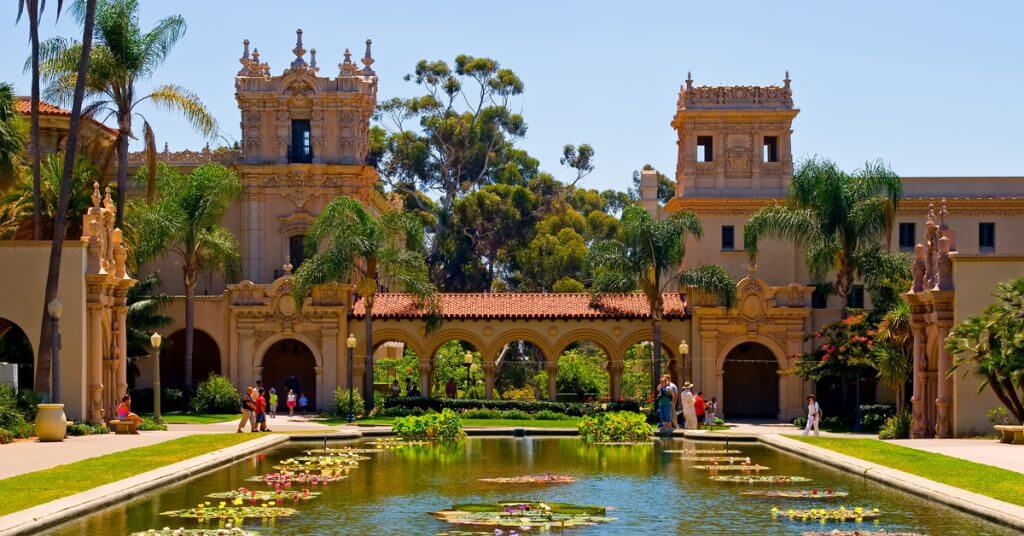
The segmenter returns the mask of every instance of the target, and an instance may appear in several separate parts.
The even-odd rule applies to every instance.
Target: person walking
[[[305,416],[308,406],[308,399],[304,393],[300,393],[299,396],[298,403],[301,415]]]
[[[671,390],[673,394],[673,404],[671,410],[671,421],[673,429],[678,428],[678,408],[680,408],[681,402],[679,387],[671,381],[671,375],[666,373],[663,377],[668,382],[668,386]]]
[[[407,397],[413,396],[412,393],[413,389],[413,385],[410,377],[406,377],[405,380],[405,391],[404,391]]]
[[[714,429],[715,420],[715,416],[717,409],[717,401],[716,397],[712,396],[709,402],[707,402],[705,409],[705,427],[710,429]]]
[[[819,436],[819,427],[821,415],[821,410],[814,394],[807,395],[808,406],[807,407],[808,412],[806,425],[802,435],[807,436],[813,427],[815,436]]]
[[[685,429],[691,430],[697,428],[695,407],[695,398],[692,392],[693,385],[689,382],[686,382],[683,386],[682,402],[683,406],[683,413],[685,420]]]
[[[288,392],[286,396],[286,404],[290,417],[294,417],[294,413],[297,402],[297,396],[294,390],[289,388]]]
[[[670,387],[667,376],[662,376],[655,394],[655,401],[659,418],[659,428],[661,433],[670,433],[673,428],[672,419],[672,414],[675,401],[675,397]]]
[[[269,405],[268,405],[270,417],[272,418],[276,418],[276,410],[278,406],[278,395],[275,388],[271,387],[269,395]]]
[[[706,406],[702,391],[699,390],[694,400],[694,406],[696,418],[696,423],[698,428],[703,428],[705,417]]]
[[[237,427],[236,433],[242,433],[246,423],[250,424],[251,431],[255,431],[256,427],[255,422],[255,411],[256,407],[252,387],[246,387],[246,393],[241,400],[241,410],[242,416]]]
[[[255,416],[257,429],[262,432],[266,432],[271,431],[267,428],[266,419],[267,402],[264,389],[261,386],[256,392]]]

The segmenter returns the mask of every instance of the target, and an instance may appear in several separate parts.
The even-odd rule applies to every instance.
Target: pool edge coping
[[[1024,531],[1024,507],[1013,504],[872,462],[806,443],[777,434],[763,434],[758,436],[758,441],[769,446],[875,481],[909,493],[979,517],[1003,526]]]
[[[0,535],[7,536],[37,533],[73,519],[77,517],[131,498],[138,494],[147,492],[208,472],[257,452],[290,441],[290,436],[286,434],[274,434],[257,438],[249,441],[196,456],[126,478],[12,513],[0,517]]]

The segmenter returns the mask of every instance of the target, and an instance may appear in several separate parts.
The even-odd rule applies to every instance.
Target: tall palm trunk
[[[853,269],[849,264],[848,259],[845,255],[841,255],[839,261],[839,266],[836,277],[836,292],[840,300],[841,318],[845,319],[849,316],[847,306],[849,297],[853,283]]]
[[[50,323],[45,306],[58,296],[62,248],[66,225],[67,214],[70,198],[71,182],[76,154],[82,105],[84,98],[86,79],[92,45],[92,40],[96,6],[96,0],[87,0],[84,19],[83,38],[71,113],[63,173],[56,214],[45,291],[39,343],[35,383],[36,391],[49,392],[51,401],[59,401],[60,393],[53,393],[51,379],[51,353],[52,349]]]
[[[117,201],[115,225],[120,228],[123,222],[127,188],[128,161],[129,139],[131,131],[131,123],[130,110],[119,121],[119,135],[117,141],[118,164],[117,187]]]
[[[39,0],[28,0],[32,62],[31,113],[31,132],[33,187],[33,240],[43,240],[42,229],[41,173],[40,168],[41,157],[39,113],[40,97],[39,44],[38,23],[40,15],[38,8]]]
[[[374,373],[372,316],[372,312],[374,303],[374,296],[371,294],[364,297],[365,309],[366,313],[365,320],[365,341],[366,355],[364,361],[365,365],[363,383],[363,397],[364,401],[365,415],[369,415],[374,408]]]
[[[658,384],[660,383],[661,369],[660,359],[661,357],[661,321],[655,318],[652,322],[652,361],[651,392],[656,394]]]
[[[193,355],[195,311],[195,293],[197,282],[197,276],[198,270],[191,262],[187,262],[184,271],[185,297],[185,345],[184,368],[184,382],[186,387],[191,387],[193,384],[192,380],[193,372]]]

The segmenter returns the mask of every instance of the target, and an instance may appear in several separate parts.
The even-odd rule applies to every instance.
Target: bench
[[[1001,433],[1000,443],[1020,444],[1024,444],[1024,426],[1018,425],[996,425],[994,428]]]
[[[133,421],[119,420],[114,419],[108,422],[108,427],[113,430],[117,434],[138,434],[137,427],[137,422]]]

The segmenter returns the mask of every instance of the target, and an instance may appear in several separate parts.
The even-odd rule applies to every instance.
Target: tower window
[[[864,285],[853,285],[847,298],[847,307],[853,309],[863,309],[865,305],[865,300]]]
[[[763,162],[779,162],[778,147],[778,136],[765,136],[763,144]]]
[[[735,228],[731,225],[722,226],[721,247],[722,251],[733,251],[735,248]]]
[[[289,256],[293,269],[297,269],[301,265],[305,258],[305,235],[296,235],[289,237]]]
[[[915,246],[915,235],[916,237],[915,223],[911,222],[906,222],[902,223],[899,223],[899,247],[901,251],[913,251]]]
[[[697,162],[713,162],[713,136],[697,136],[697,152],[696,156]]]
[[[311,128],[310,121],[303,119],[292,120],[291,144],[289,150],[289,163],[312,163]]]
[[[983,222],[979,224],[979,250],[985,252],[992,252],[995,248],[995,223],[991,222]]]

